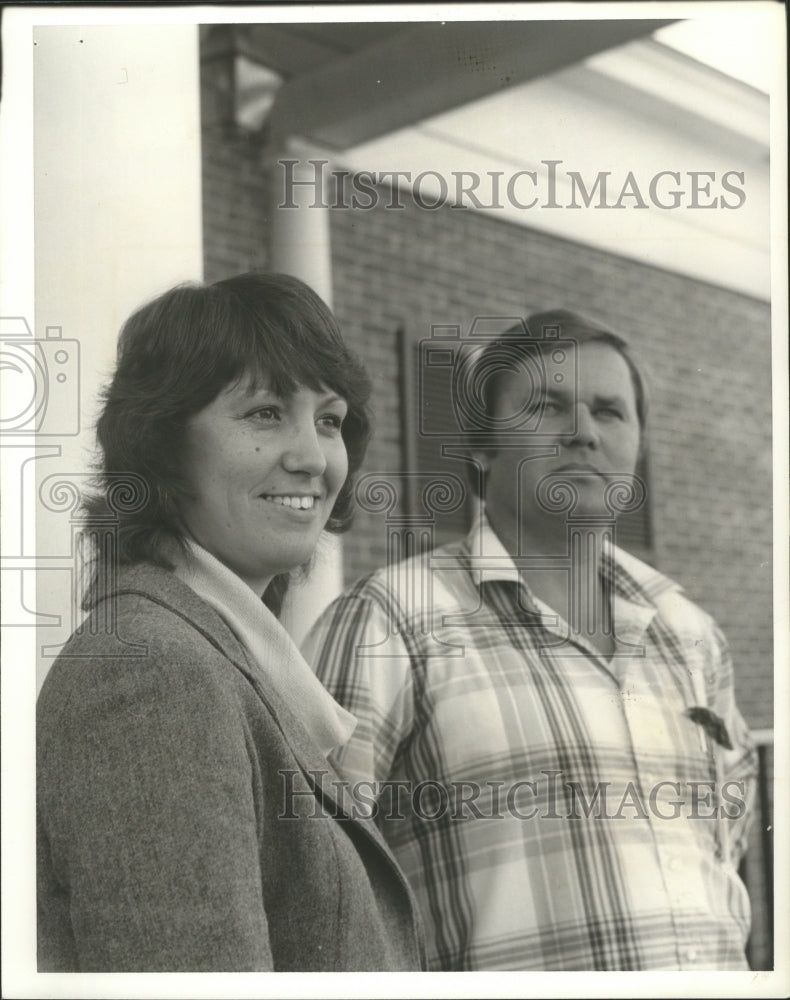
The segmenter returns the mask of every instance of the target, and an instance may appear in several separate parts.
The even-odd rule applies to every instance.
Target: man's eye
[[[550,417],[555,416],[561,413],[562,407],[560,403],[553,400],[542,400],[537,402],[531,412],[540,414],[543,417]]]
[[[622,419],[622,412],[616,407],[601,407],[596,411],[598,415],[606,419]]]
[[[530,415],[538,413],[552,412],[552,408],[557,408],[556,402],[539,397],[533,397],[525,402],[523,408],[524,413]]]

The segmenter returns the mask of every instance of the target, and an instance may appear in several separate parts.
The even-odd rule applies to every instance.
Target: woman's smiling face
[[[185,438],[185,465],[190,497],[181,504],[181,515],[191,537],[246,582],[259,595],[275,575],[290,571],[310,560],[348,472],[348,459],[340,427],[348,409],[345,400],[329,389],[313,390],[300,385],[289,395],[281,396],[247,379],[226,388],[207,406],[188,420]]]

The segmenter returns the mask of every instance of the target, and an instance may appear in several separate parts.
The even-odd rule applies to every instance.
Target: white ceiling
[[[734,12],[726,18],[713,18],[684,20],[657,31],[653,37],[663,44],[673,47],[703,63],[768,94],[778,72],[781,72],[781,53],[778,41],[751,12],[746,11]]]
[[[521,169],[535,171],[539,182],[533,190],[524,178],[516,190],[524,203],[536,192],[542,202],[528,210],[506,203],[496,211],[496,217],[764,298],[770,296],[769,100],[754,72],[749,85],[736,77],[748,76],[752,54],[762,54],[763,70],[771,65],[779,44],[755,29],[750,35],[740,19],[741,48],[736,75],[711,66],[714,61],[727,66],[727,32],[712,31],[710,19],[691,28],[680,25],[662,29],[656,37],[630,42],[562,70],[484,98],[345,151],[334,158],[352,169],[378,172],[409,171],[412,177],[430,170],[453,182],[455,172],[470,171],[484,178],[477,196],[484,204],[490,171],[504,171],[504,180]],[[636,198],[625,198],[621,209],[576,208],[544,208],[549,160],[557,160],[557,203],[568,206],[573,200],[568,171],[576,171],[589,190],[600,172],[608,171],[608,204],[615,203],[630,171],[646,201],[651,180],[660,171],[679,171],[684,200],[678,209],[635,208]],[[740,201],[721,188],[724,174],[746,194],[738,208],[691,208],[691,171],[713,173],[708,201],[723,194],[729,205]],[[664,177],[659,186],[666,203],[673,179]],[[693,48],[700,56],[711,50],[704,62],[688,55]],[[421,184],[426,198],[431,190],[430,177]],[[461,200],[472,210],[487,211],[473,206],[468,197]],[[742,171],[743,181],[730,174]]]

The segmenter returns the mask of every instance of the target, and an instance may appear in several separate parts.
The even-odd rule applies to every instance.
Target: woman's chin
[[[314,545],[297,546],[280,556],[268,559],[265,566],[259,568],[257,575],[260,577],[264,576],[270,579],[286,574],[290,574],[295,578],[308,570],[313,560],[315,549]]]

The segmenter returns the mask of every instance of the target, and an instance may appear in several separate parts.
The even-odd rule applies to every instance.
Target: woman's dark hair
[[[116,372],[103,395],[104,406],[96,428],[102,459],[96,479],[101,489],[85,503],[88,530],[107,519],[109,494],[127,476],[145,484],[147,500],[118,513],[117,559],[121,565],[147,561],[170,568],[166,552],[173,542],[183,546],[186,534],[179,510],[187,488],[180,461],[187,420],[212,402],[223,389],[246,376],[266,384],[276,394],[288,396],[300,385],[316,391],[324,385],[345,399],[349,408],[341,429],[348,456],[349,472],[325,528],[340,533],[349,527],[353,510],[353,478],[363,460],[370,432],[369,404],[370,382],[363,365],[343,341],[337,322],[324,302],[305,283],[290,275],[251,272],[206,285],[194,283],[179,285],[138,309],[125,323],[120,332]],[[288,573],[273,579],[263,599],[278,614],[288,585]]]

